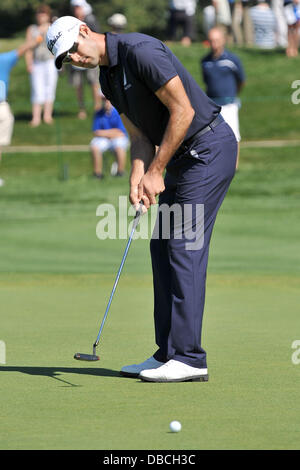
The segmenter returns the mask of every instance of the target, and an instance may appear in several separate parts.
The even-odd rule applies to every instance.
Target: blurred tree
[[[166,33],[168,18],[168,8],[169,0],[100,0],[87,0],[93,8],[94,13],[99,21],[103,32],[109,30],[107,23],[107,19],[114,13],[118,12],[124,14],[127,18],[128,23],[127,32],[137,31],[152,35],[162,39],[166,39]],[[0,0],[0,37],[9,37],[15,35],[24,31],[28,25],[34,21],[34,13],[37,6],[41,3],[45,3],[51,6],[54,16],[60,16],[70,14],[70,0]],[[197,20],[197,28],[199,31],[199,14]]]

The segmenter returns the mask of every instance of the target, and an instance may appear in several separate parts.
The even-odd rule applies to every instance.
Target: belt
[[[224,121],[223,117],[219,114],[209,125],[205,127],[183,142],[179,148],[179,149],[186,150],[188,149],[193,140],[203,135],[209,131],[216,127]]]

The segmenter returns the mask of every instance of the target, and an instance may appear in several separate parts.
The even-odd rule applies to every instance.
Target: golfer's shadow
[[[119,371],[115,371],[110,369],[97,368],[63,367],[42,367],[20,366],[0,366],[0,372],[18,372],[30,375],[37,376],[49,377],[55,379],[68,385],[74,387],[79,387],[83,385],[77,385],[58,377],[62,374],[69,373],[74,374],[89,375],[101,377],[116,377],[121,378]]]

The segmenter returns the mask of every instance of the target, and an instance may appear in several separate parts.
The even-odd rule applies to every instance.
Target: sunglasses
[[[76,53],[78,49],[78,44],[76,41],[73,45],[65,55],[62,61],[62,63],[68,63],[72,62],[71,54]]]

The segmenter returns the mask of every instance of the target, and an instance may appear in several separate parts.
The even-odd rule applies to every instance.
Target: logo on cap
[[[58,39],[62,36],[62,32],[60,31],[53,39],[48,41],[47,46],[51,53],[52,53],[54,45],[55,45]]]

